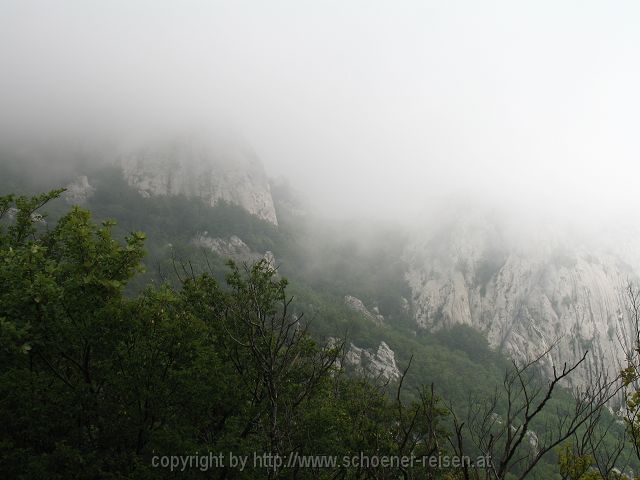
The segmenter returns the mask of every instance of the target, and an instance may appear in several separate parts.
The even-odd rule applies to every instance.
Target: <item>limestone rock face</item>
[[[345,355],[345,362],[347,367],[355,368],[357,372],[363,375],[376,378],[379,377],[386,380],[396,380],[400,378],[401,374],[396,364],[395,358],[395,354],[391,348],[383,341],[375,352],[358,347],[351,343]]]
[[[586,365],[573,373],[572,385],[585,385],[602,372],[616,373],[625,354],[617,337],[631,339],[633,328],[627,312],[625,288],[629,280],[636,278],[637,267],[632,267],[632,255],[623,254],[620,248],[602,241],[582,241],[587,237],[564,232],[559,226],[534,227],[524,232],[488,217],[470,215],[416,235],[405,256],[410,268],[406,275],[413,294],[412,306],[417,324],[422,328],[437,329],[461,323],[469,325],[485,334],[492,346],[521,361],[532,359],[554,344],[550,361],[544,367],[550,371],[554,363],[561,367],[564,362],[576,362],[588,350]]]
[[[207,250],[220,256],[234,260],[236,262],[244,262],[251,264],[264,259],[272,269],[276,270],[276,260],[274,254],[270,251],[265,252],[264,254],[254,251],[241,239],[237,236],[233,235],[227,239],[216,237],[210,237],[206,231],[193,238],[191,242],[193,245]]]
[[[179,195],[200,198],[209,205],[213,206],[222,201],[241,206],[250,213],[277,226],[277,219],[269,182],[262,165],[257,156],[251,151],[236,144],[232,145],[225,144],[215,145],[201,139],[181,139],[173,142],[162,142],[133,149],[121,156],[120,163],[124,177],[128,184],[137,189],[144,197]]]
[[[192,244],[206,249],[221,256],[237,259],[244,259],[252,256],[251,249],[238,237],[234,235],[227,240],[216,237],[210,237],[206,231],[192,239]]]
[[[361,300],[354,296],[346,295],[344,298],[345,305],[350,309],[361,314],[376,323],[381,324],[384,322],[384,316],[381,315],[377,307],[374,307],[373,312],[368,309]]]

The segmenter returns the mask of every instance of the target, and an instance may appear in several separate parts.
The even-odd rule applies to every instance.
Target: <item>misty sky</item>
[[[640,127],[640,2],[634,1],[302,1],[180,1],[90,0],[64,1],[0,0],[0,113],[2,129],[17,125],[41,128],[66,124],[98,125],[102,122],[145,124],[165,120],[195,122],[214,116],[241,132],[259,153],[271,177],[284,176],[330,212],[394,215],[416,214],[432,198],[465,192],[502,201],[570,207],[612,209],[640,205],[638,142]]]

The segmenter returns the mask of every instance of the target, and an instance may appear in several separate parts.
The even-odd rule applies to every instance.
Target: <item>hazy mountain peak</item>
[[[182,195],[200,198],[213,207],[221,200],[241,206],[250,213],[269,222],[277,225],[277,218],[268,179],[260,160],[249,148],[238,142],[217,143],[199,135],[173,137],[171,140],[142,143],[126,152],[119,161],[125,180],[145,197],[156,195]]]

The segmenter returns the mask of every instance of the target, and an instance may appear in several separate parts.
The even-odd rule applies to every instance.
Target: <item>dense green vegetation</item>
[[[433,333],[416,332],[399,299],[408,295],[398,255],[404,236],[392,228],[367,231],[367,248],[356,240],[362,229],[351,235],[340,234],[344,226],[283,215],[278,229],[230,205],[205,206],[198,201],[181,197],[144,199],[124,183],[116,171],[106,167],[94,175],[96,191],[88,204],[92,211],[68,207],[53,194],[34,197],[3,197],[0,207],[0,365],[0,469],[10,478],[175,478],[176,474],[151,464],[162,455],[193,455],[197,452],[218,452],[314,455],[430,455],[481,454],[470,430],[460,444],[455,444],[456,424],[471,423],[479,408],[495,400],[490,413],[502,418],[508,410],[507,398],[495,388],[503,384],[509,364],[478,332],[463,326]],[[192,467],[179,478],[403,478],[423,478],[425,473],[442,478],[463,478],[470,472],[457,468],[412,468],[256,469],[243,471],[221,467],[205,473]],[[342,344],[328,342],[330,337],[375,350],[382,339],[394,349],[401,370],[411,364],[399,395],[397,383],[357,377],[341,369]],[[192,236],[205,230],[218,237],[239,236],[255,251],[273,250],[280,266],[277,274],[266,261],[244,268],[190,246]],[[591,454],[582,454],[568,438],[561,450],[551,449],[530,473],[538,478],[550,478],[580,468],[587,463],[589,475],[595,471]],[[572,395],[558,388],[529,428],[540,433],[575,408]],[[342,298],[348,292],[379,308],[387,320],[381,326],[345,307]],[[613,450],[615,437],[625,430],[604,410],[601,422],[611,426],[601,445]],[[504,478],[516,478],[525,471],[523,465],[510,465]],[[46,204],[49,215],[43,223],[31,214]],[[538,371],[530,374],[532,384],[545,384]],[[180,280],[171,272],[186,266]],[[519,452],[531,450],[525,442],[517,448]],[[574,438],[586,431],[583,423]]]
[[[316,345],[296,317],[287,312],[286,284],[265,261],[245,270],[230,264],[225,287],[207,273],[187,279],[178,290],[166,285],[150,287],[131,299],[122,294],[127,281],[139,270],[144,236],[134,232],[121,244],[111,236],[112,223],[93,225],[88,211],[76,207],[49,229],[41,229],[32,214],[57,193],[35,197],[3,197],[0,201],[0,217],[14,215],[0,233],[0,326],[2,374],[0,378],[0,467],[7,478],[174,478],[174,472],[153,466],[160,456],[212,451],[248,455],[258,451],[283,457],[321,452],[342,457],[356,452],[368,455],[403,455],[410,444],[412,454],[433,452],[440,416],[445,415],[429,391],[423,391],[412,404],[386,396],[384,387],[362,379],[346,377],[336,363],[341,347]],[[255,478],[280,476],[280,470],[272,468],[240,470],[221,467],[208,473],[196,468],[182,473],[187,477]],[[337,467],[330,469],[297,469],[298,478],[331,478],[341,471],[355,478],[392,474],[394,469]]]

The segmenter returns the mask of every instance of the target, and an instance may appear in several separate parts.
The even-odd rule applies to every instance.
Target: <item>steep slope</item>
[[[533,223],[524,228],[516,222],[485,212],[467,211],[438,226],[418,233],[405,253],[409,268],[407,279],[412,290],[415,319],[420,327],[435,330],[457,324],[466,324],[484,333],[492,346],[519,360],[532,359],[555,343],[551,362],[561,365],[565,362],[576,362],[588,349],[587,368],[573,378],[574,384],[586,385],[600,373],[617,371],[625,351],[620,342],[631,337],[632,327],[627,312],[625,290],[628,281],[635,278],[634,270],[621,255],[621,250],[614,248],[604,240],[585,243],[582,235],[562,225]]]

